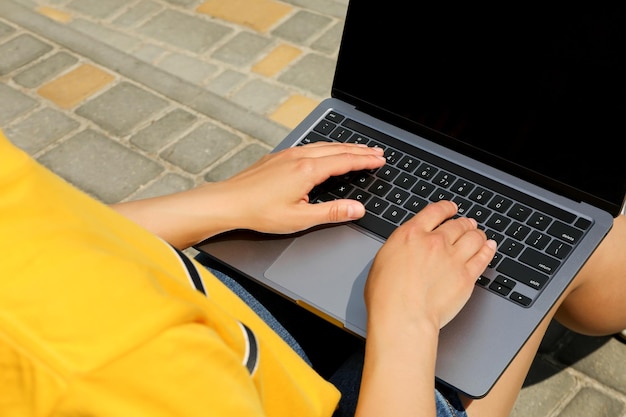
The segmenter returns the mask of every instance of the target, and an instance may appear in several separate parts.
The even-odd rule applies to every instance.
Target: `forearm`
[[[421,329],[394,328],[390,326],[380,327],[376,330],[368,330],[368,335],[363,374],[356,417],[383,416],[435,416],[435,367],[438,331],[431,326],[425,325]]]
[[[111,206],[116,211],[180,249],[186,248],[205,239],[220,233],[239,227],[236,213],[228,198],[219,190],[220,186],[215,183],[208,183],[191,190],[164,196],[115,204]]]

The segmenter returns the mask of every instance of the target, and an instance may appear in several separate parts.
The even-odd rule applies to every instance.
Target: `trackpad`
[[[348,315],[347,321],[364,328],[366,321],[366,314],[363,298],[363,289],[371,263],[382,243],[346,225],[341,225],[316,230],[299,237],[293,242],[265,272],[265,278],[284,289],[287,296],[296,300],[301,300],[345,323]]]

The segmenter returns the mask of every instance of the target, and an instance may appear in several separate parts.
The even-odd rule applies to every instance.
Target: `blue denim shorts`
[[[457,393],[454,391],[445,387],[438,386],[435,393],[437,416],[440,417],[468,417]]]

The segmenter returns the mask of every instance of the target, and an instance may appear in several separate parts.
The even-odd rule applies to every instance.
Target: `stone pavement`
[[[200,183],[229,177],[272,149],[307,112],[329,94],[347,0],[0,0],[0,127],[11,140],[68,181],[105,203],[152,196],[187,189]],[[615,338],[588,338],[569,332],[555,324],[547,335],[512,415],[516,417],[626,416],[626,347]]]

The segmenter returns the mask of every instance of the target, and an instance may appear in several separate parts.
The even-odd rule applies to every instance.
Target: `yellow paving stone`
[[[68,23],[72,20],[72,16],[69,14],[59,10],[46,6],[40,6],[35,10],[39,13],[53,20],[57,21],[61,23]]]
[[[258,73],[267,77],[271,77],[282,70],[282,69],[288,65],[302,53],[301,49],[285,44],[281,44],[272,51],[252,67],[252,71]]]
[[[270,115],[270,119],[290,128],[296,127],[312,109],[320,103],[317,101],[307,97],[298,95],[294,95],[285,101],[275,112]]]
[[[41,96],[46,98],[53,102],[60,107],[67,109],[76,105],[105,87],[105,86],[114,81],[114,76],[90,64],[83,64],[77,68],[51,81],[44,85],[37,91]]]
[[[207,0],[198,7],[196,11],[221,19],[249,27],[264,34],[293,9],[291,6],[272,0]]]

